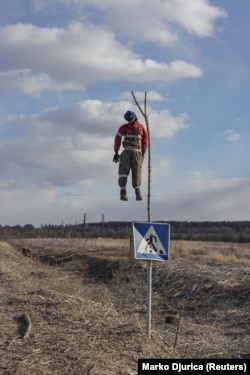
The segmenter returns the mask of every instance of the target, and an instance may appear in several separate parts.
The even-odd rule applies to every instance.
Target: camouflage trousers
[[[132,179],[132,184],[133,188],[135,188],[140,187],[141,183],[142,175],[142,170],[143,158],[141,152],[140,152],[133,150],[128,150],[124,149],[120,156],[119,170],[118,171],[119,176],[118,183],[121,188],[126,186],[127,182],[127,178],[131,169]]]

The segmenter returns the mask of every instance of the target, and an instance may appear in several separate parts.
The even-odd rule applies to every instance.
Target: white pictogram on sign
[[[138,253],[144,253],[159,254],[163,255],[167,254],[167,253],[158,236],[153,226],[151,225],[146,233],[144,237],[141,238],[141,242],[138,249],[137,250]]]

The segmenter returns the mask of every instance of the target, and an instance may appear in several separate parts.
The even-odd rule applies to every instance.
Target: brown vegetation
[[[0,317],[1,321],[0,340],[0,373],[4,375],[62,375],[66,374],[87,375],[131,375],[137,373],[137,358],[250,358],[250,317],[250,257],[249,244],[176,241],[171,241],[171,256],[168,262],[153,262],[152,321],[151,341],[146,338],[146,262],[129,259],[129,241],[108,239],[16,239],[9,242],[0,242],[0,296],[1,300]],[[32,258],[23,256],[22,248],[31,249]]]

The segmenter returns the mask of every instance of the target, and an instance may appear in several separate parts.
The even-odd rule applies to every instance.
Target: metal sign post
[[[169,255],[170,241],[170,225],[166,223],[138,222],[133,222],[133,241],[134,259],[148,260],[147,279],[147,325],[146,330],[148,338],[152,337],[151,336],[151,307],[152,285],[152,260],[164,261],[168,260]]]
[[[148,338],[151,338],[151,309],[152,291],[152,260],[150,260],[149,262],[148,260],[147,277],[147,314],[146,327],[146,331]]]

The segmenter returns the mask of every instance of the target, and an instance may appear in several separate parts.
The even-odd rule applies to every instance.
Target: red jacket
[[[122,138],[122,136],[126,142],[126,137],[128,137],[132,134],[137,135],[140,140],[140,150],[143,156],[147,150],[148,146],[148,135],[146,130],[142,124],[141,125],[137,119],[136,121],[122,125],[118,130],[118,131],[115,137],[114,144],[114,150],[117,154],[121,146]]]

